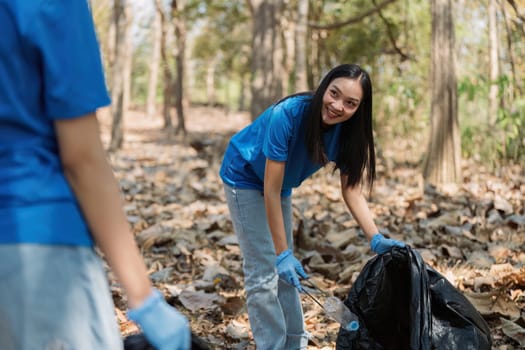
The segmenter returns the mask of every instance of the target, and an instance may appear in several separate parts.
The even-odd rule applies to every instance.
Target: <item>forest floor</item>
[[[201,107],[188,109],[186,116],[187,137],[175,136],[163,129],[161,118],[149,119],[141,111],[129,111],[124,118],[125,142],[122,149],[109,155],[124,194],[125,210],[147,264],[152,281],[164,294],[168,301],[189,317],[193,331],[213,349],[255,349],[246,312],[240,251],[234,235],[218,173],[222,155],[230,136],[249,122],[248,115]],[[440,272],[450,283],[467,297],[489,324],[495,349],[504,350],[525,348],[525,171],[523,165],[506,165],[491,171],[470,160],[463,161],[463,184],[439,190],[423,187],[420,162],[421,146],[401,139],[378,148],[377,180],[368,202],[378,224],[390,237],[402,240],[418,251],[428,265]],[[337,175],[328,168],[320,171],[294,192],[295,248],[307,271],[322,289],[344,300],[364,265],[373,257],[366,240],[342,202]],[[319,306],[303,295],[306,329],[311,335],[309,349],[335,349],[339,325],[324,314]],[[120,286],[108,270],[118,318],[123,336],[137,332],[136,326],[125,318],[126,300]],[[106,109],[99,114],[104,142],[108,143],[110,120]]]

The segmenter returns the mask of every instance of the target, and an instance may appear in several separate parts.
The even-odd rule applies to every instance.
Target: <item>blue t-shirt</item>
[[[283,196],[289,196],[293,188],[297,187],[307,178],[321,168],[320,164],[315,163],[310,160],[307,152],[305,140],[307,113],[312,97],[307,95],[299,95],[291,97],[271,106],[260,115],[256,120],[233,136],[225,153],[220,172],[221,178],[227,185],[238,188],[263,190],[266,159],[282,162],[286,162],[282,190]],[[324,145],[328,160],[333,161],[337,159],[339,144],[340,124],[336,124],[323,134]]]
[[[99,48],[87,0],[58,1],[54,0],[0,0],[0,244],[21,243],[61,244],[91,246],[93,241],[74,195],[63,174],[54,127],[54,120],[80,117],[110,103],[105,84]]]

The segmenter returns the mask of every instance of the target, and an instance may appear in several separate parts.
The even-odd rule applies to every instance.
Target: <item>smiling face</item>
[[[330,83],[323,96],[323,104],[321,113],[322,119],[322,124],[325,126],[329,126],[344,122],[352,117],[357,110],[362,100],[363,92],[361,85],[358,79],[354,79],[342,77],[336,78]]]

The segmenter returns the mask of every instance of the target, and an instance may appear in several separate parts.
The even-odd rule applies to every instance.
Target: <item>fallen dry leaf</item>
[[[517,324],[504,318],[500,318],[501,323],[502,323],[501,327],[504,334],[518,342],[521,347],[525,348],[525,329]]]
[[[162,128],[162,117],[149,118],[139,111],[128,111],[126,117],[124,149],[108,154],[123,192],[124,209],[142,252],[154,285],[166,293],[167,299],[190,319],[193,331],[209,343],[212,348],[254,350],[247,317],[240,250],[229,216],[219,175],[219,166],[230,136],[250,121],[246,113],[225,113],[216,109],[190,107],[188,113],[186,139]],[[426,262],[437,269],[468,297],[489,323],[497,349],[520,341],[494,318],[500,316],[513,320],[525,311],[525,201],[525,173],[522,165],[501,165],[496,175],[470,159],[463,159],[464,182],[460,185],[440,190],[425,186],[418,161],[408,160],[410,154],[420,150],[419,144],[405,140],[393,140],[378,153],[375,185],[368,202],[378,227],[389,237],[402,240],[420,252]],[[372,256],[367,239],[344,205],[340,193],[338,173],[329,165],[304,182],[294,193],[293,204],[295,250],[310,275],[320,287],[343,298],[348,292],[363,266]],[[334,349],[338,325],[327,317],[312,301],[303,298],[306,329],[313,335],[308,349]],[[136,331],[136,327],[125,318],[126,299],[113,274],[108,270],[119,323],[123,334]],[[101,113],[102,139],[108,142],[111,128],[110,113]]]

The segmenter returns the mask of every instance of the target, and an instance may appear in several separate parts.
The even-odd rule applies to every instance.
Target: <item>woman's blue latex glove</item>
[[[130,319],[139,325],[148,341],[158,350],[189,350],[191,345],[191,333],[188,321],[185,316],[169,305],[158,290],[154,289],[148,298],[139,307],[129,310],[127,314]]]
[[[280,253],[277,258],[276,262],[276,266],[279,277],[286,281],[288,283],[294,286],[299,290],[302,291],[302,286],[299,280],[298,275],[303,278],[308,278],[301,264],[294,256],[291,250],[287,249]]]
[[[372,239],[370,243],[371,250],[378,254],[382,254],[389,251],[394,247],[405,247],[405,243],[396,240],[385,238],[382,234],[378,233],[372,237]]]

